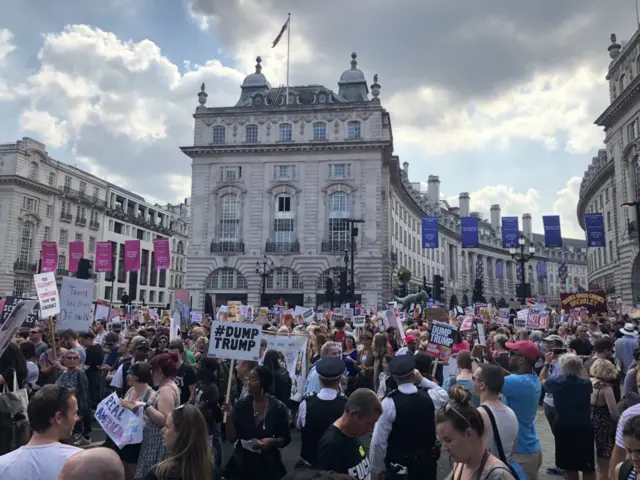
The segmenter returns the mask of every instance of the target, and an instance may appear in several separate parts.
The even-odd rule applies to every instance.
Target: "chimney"
[[[532,218],[531,214],[527,213],[522,214],[523,230],[523,236],[530,241],[532,240]]]
[[[459,200],[460,216],[463,217],[468,217],[470,214],[470,197],[468,192],[463,192],[459,194]]]
[[[438,176],[430,175],[428,178],[427,201],[430,206],[438,206],[440,198],[440,181]]]
[[[490,207],[490,211],[491,225],[494,230],[498,230],[500,228],[501,224],[501,210],[500,205],[496,204],[495,204]]]
[[[403,169],[407,176],[408,176],[409,172],[409,163],[405,161],[402,165],[403,165]]]

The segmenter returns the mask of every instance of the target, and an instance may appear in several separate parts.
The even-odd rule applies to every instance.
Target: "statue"
[[[410,294],[404,297],[398,297],[394,296],[394,300],[401,306],[401,311],[408,311],[412,304],[420,305],[418,304],[426,305],[429,299],[429,296],[426,291],[422,290],[419,292],[414,294]]]

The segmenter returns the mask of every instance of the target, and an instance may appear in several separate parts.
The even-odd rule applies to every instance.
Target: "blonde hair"
[[[608,360],[602,359],[597,359],[592,365],[590,369],[590,375],[598,379],[608,382],[615,380],[618,376],[617,370],[614,364]]]

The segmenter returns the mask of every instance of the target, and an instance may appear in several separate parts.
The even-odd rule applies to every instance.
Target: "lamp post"
[[[347,303],[346,302],[349,298],[349,260],[350,260],[349,255],[349,251],[345,248],[344,253],[345,274],[346,286],[345,297],[343,303]],[[351,259],[353,259],[353,250],[352,253]]]
[[[353,298],[351,299],[355,304],[355,239],[358,235],[358,229],[355,225],[360,223],[364,223],[366,221],[361,219],[355,219],[352,218],[344,220],[350,225],[350,248],[351,252],[350,277],[351,292]],[[345,267],[349,273],[348,262],[345,262]],[[345,253],[345,259],[347,259],[346,252]]]
[[[256,261],[256,274],[260,276],[262,281],[262,287],[260,303],[261,306],[267,306],[264,304],[266,292],[266,281],[273,273],[274,268],[274,264],[272,260],[268,259],[266,255],[265,255],[262,261]]]
[[[522,305],[526,305],[526,300],[525,281],[526,277],[525,272],[525,264],[535,256],[535,247],[531,244],[528,249],[528,253],[525,253],[526,247],[526,240],[522,237],[518,238],[519,249],[512,247],[509,249],[511,257],[519,263],[521,268],[520,269],[521,299]]]

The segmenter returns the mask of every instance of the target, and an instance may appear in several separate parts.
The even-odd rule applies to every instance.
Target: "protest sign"
[[[264,336],[267,341],[267,350],[276,350],[282,353],[285,359],[287,370],[292,381],[291,399],[298,401],[302,400],[306,378],[306,354],[308,339],[308,335],[284,335],[268,334]]]
[[[516,329],[524,329],[526,328],[527,320],[529,314],[529,310],[527,309],[523,309],[525,310],[520,310],[517,312],[517,316],[514,320],[514,325]]]
[[[449,359],[454,341],[455,329],[452,325],[441,322],[434,321],[432,325],[429,342],[427,346],[426,352],[439,360],[445,362]]]
[[[192,311],[191,312],[191,323],[201,323],[203,315],[202,312]]]
[[[365,325],[365,317],[363,316],[354,316],[353,319],[353,326],[357,328],[363,328]]]
[[[57,319],[55,332],[61,332],[68,329],[72,329],[79,333],[88,332],[92,323],[93,302],[94,290],[94,282],[91,280],[79,279],[64,276],[60,293],[60,312]]]
[[[143,438],[143,428],[144,426],[143,413],[141,408],[134,412],[122,406],[121,401],[115,392],[99,403],[96,410],[95,417],[103,430],[120,449],[126,445],[141,443]]]
[[[533,308],[529,310],[529,313],[526,320],[526,328],[530,329],[543,330],[549,328],[549,312],[545,310],[541,311]]]
[[[502,325],[508,325],[509,323],[509,318],[510,310],[507,308],[500,308],[498,311],[498,322]]]
[[[19,300],[6,318],[0,330],[0,358],[18,330],[19,330],[26,320],[29,314],[37,304],[37,300]]]
[[[459,329],[461,331],[471,331],[473,330],[474,318],[473,316],[466,316],[463,321]]]
[[[437,321],[446,322],[448,317],[448,313],[446,309],[440,308],[425,308],[423,312],[426,320],[431,321]]]
[[[41,316],[45,318],[57,315],[60,311],[60,302],[54,272],[48,272],[46,273],[34,275],[34,280],[38,297],[40,301],[40,308]]]
[[[243,324],[235,322],[221,322],[217,321],[212,323],[208,354],[219,358],[237,360],[241,360],[258,361],[262,336],[262,326],[254,324]]]
[[[560,293],[560,308],[567,311],[573,308],[579,308],[581,307],[588,308],[590,313],[602,312],[606,312],[608,308],[605,291],[585,291],[587,292],[569,293]]]

